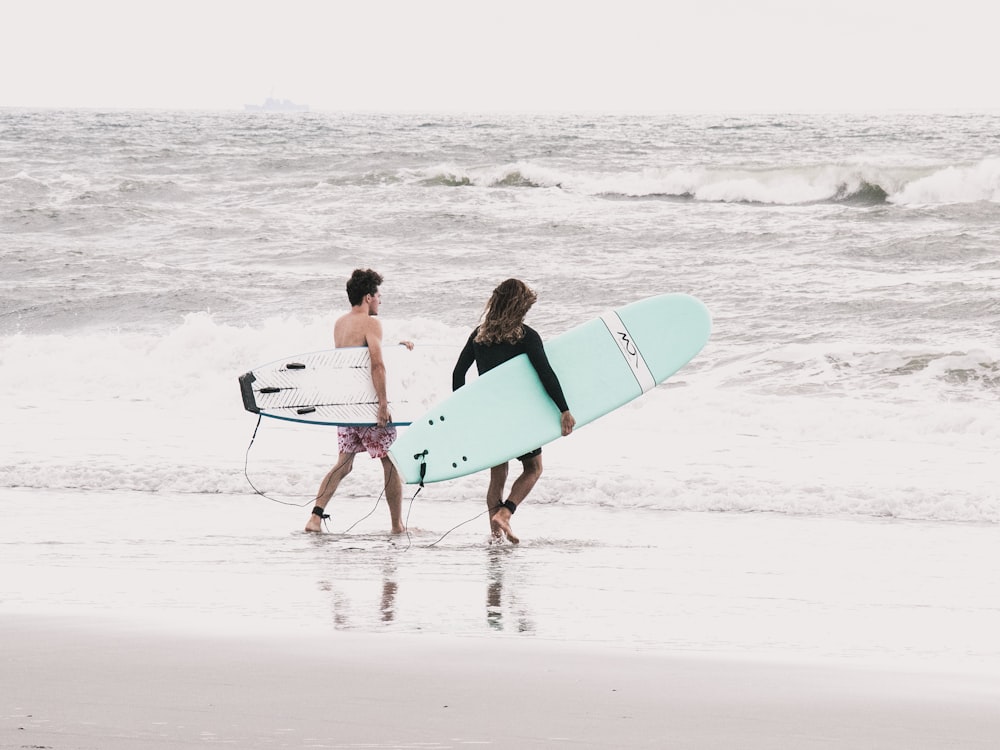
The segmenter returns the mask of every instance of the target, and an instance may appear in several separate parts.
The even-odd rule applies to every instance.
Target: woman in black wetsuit
[[[523,323],[525,316],[537,298],[534,292],[520,280],[511,278],[501,283],[493,292],[484,312],[482,323],[473,331],[460,355],[453,372],[453,391],[465,385],[466,373],[474,361],[480,375],[520,354],[526,354],[537,372],[546,391],[561,412],[561,432],[563,436],[570,435],[575,425],[575,420],[570,412],[558,379],[546,356],[540,336],[536,331]],[[520,542],[510,528],[511,516],[533,487],[542,473],[541,447],[517,458],[522,462],[522,474],[513,482],[508,500],[502,500],[508,473],[508,462],[492,467],[487,499],[493,536],[500,539],[504,533],[513,544]]]

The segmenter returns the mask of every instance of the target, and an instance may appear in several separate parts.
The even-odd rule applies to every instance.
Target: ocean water
[[[653,393],[552,449],[551,471],[534,501],[705,511],[763,511],[997,523],[1000,515],[993,450],[1000,433],[997,408],[1000,391],[1000,116],[482,117],[5,110],[0,115],[0,384],[3,391],[0,487],[244,494],[249,488],[240,466],[254,423],[237,396],[236,375],[268,360],[331,346],[332,321],[346,308],[343,282],[354,266],[372,266],[384,274],[386,336],[414,339],[445,389],[452,360],[493,286],[507,276],[523,277],[540,295],[528,321],[548,337],[626,302],[662,292],[683,291],[702,298],[715,318],[712,340],[690,365]],[[329,435],[265,425],[248,466],[275,493],[309,492],[331,449]]]
[[[681,516],[702,523],[749,513],[864,531],[890,522],[928,524],[944,537],[994,535],[1000,512],[995,450],[1000,434],[1000,115],[478,116],[0,110],[0,499],[27,530],[31,497],[72,497],[105,509],[155,504],[166,496],[187,525],[221,507],[279,529],[275,556],[302,525],[319,481],[337,453],[329,430],[265,420],[250,446],[257,420],[242,409],[236,378],[249,368],[294,353],[330,347],[333,320],[347,308],[343,282],[355,266],[371,266],[384,274],[382,317],[388,340],[414,339],[428,382],[447,390],[452,363],[494,285],[511,275],[525,279],[540,295],[527,320],[547,338],[620,304],[667,291],[700,297],[713,314],[713,335],[701,355],[655,391],[546,449],[546,473],[528,502],[553,513],[599,509],[602,540],[616,548],[631,540],[637,513],[651,527]],[[418,541],[427,544],[479,511],[485,478],[471,477],[404,493]],[[332,519],[339,534],[376,502],[381,471],[361,460],[337,497],[351,510]],[[564,543],[577,553],[590,543],[538,515],[539,531],[557,559]],[[256,528],[253,545],[268,547],[260,522],[235,521],[215,542],[236,549],[241,522]],[[458,548],[482,546],[482,519],[455,532]],[[39,559],[23,545],[46,540],[7,540],[25,566]],[[532,521],[523,512],[519,529],[530,543]],[[277,502],[254,495],[250,482]]]

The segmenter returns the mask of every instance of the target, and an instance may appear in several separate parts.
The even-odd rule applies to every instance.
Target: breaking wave
[[[400,176],[403,182],[415,182],[428,187],[516,188],[555,188],[612,200],[667,200],[772,205],[842,204],[866,207],[888,204],[917,206],[987,202],[1000,203],[1000,158],[989,158],[974,164],[930,167],[882,167],[864,164],[835,164],[762,168],[695,167],[649,168],[636,173],[597,174],[572,172],[528,162],[482,167],[439,165]]]

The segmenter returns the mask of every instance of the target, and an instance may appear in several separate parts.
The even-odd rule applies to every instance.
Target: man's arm
[[[365,339],[369,352],[371,377],[378,401],[377,426],[383,427],[392,419],[389,411],[386,388],[386,371],[382,347],[382,327],[380,322],[372,316],[368,321]]]

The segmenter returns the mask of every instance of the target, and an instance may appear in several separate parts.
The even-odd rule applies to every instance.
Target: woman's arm
[[[475,329],[467,341],[465,346],[460,354],[453,371],[452,382],[453,391],[457,390],[465,384],[466,373],[475,360],[473,341],[476,334]]]

